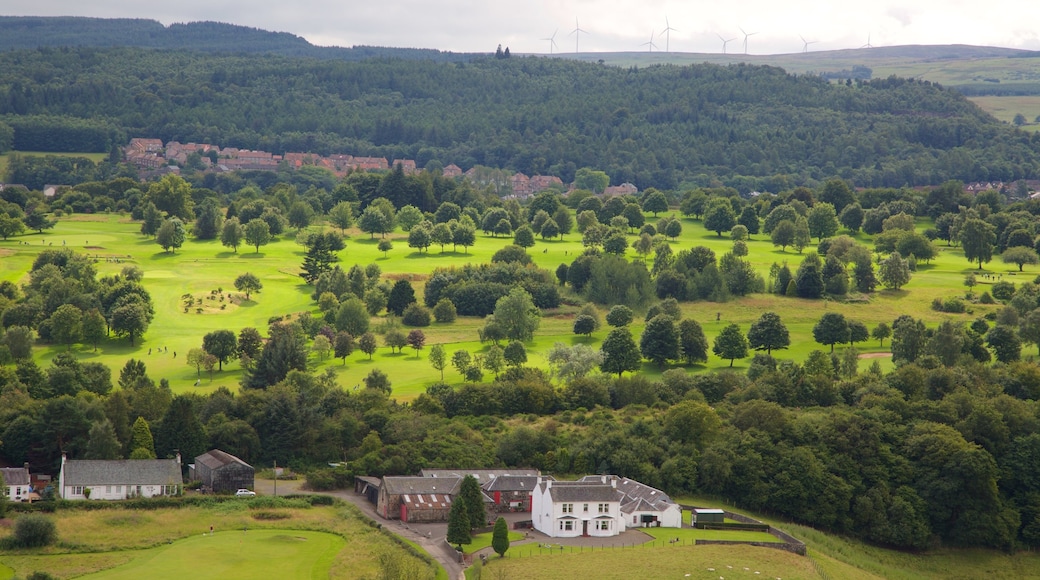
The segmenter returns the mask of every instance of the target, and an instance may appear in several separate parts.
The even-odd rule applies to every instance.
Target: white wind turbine
[[[662,31],[666,37],[666,52],[670,52],[670,31],[679,31],[671,27],[668,19],[666,15],[666,27]]]
[[[554,54],[553,53],[553,49],[558,46],[555,41],[555,37],[558,32],[558,28],[551,36],[546,38],[540,39],[544,41],[549,41],[550,45],[550,55]]]
[[[577,17],[575,19],[576,28],[569,34],[575,35],[575,53],[579,53],[579,45],[580,33],[588,34],[588,32],[580,28]]]

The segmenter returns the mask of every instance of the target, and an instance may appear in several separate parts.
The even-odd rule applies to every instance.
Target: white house
[[[31,480],[27,462],[24,467],[16,468],[0,468],[0,476],[1,474],[6,487],[0,493],[5,493],[10,501],[20,502],[27,500],[31,490]]]
[[[682,512],[681,507],[662,491],[631,479],[611,475],[607,476],[593,475],[584,477],[581,481],[600,482],[613,481],[616,489],[624,495],[621,501],[621,510],[627,528],[644,527],[665,527],[678,528],[682,526]]]
[[[180,493],[183,481],[181,471],[181,459],[179,453],[175,459],[137,460],[68,460],[63,456],[59,474],[58,493],[61,498],[71,500],[91,499],[96,500],[117,500],[142,497],[146,498],[165,495],[176,495]]]
[[[582,536],[605,537],[617,535],[625,530],[625,521],[621,513],[621,500],[624,496],[615,488],[616,480],[592,483],[584,481],[571,482],[546,480],[537,482],[532,495],[532,521],[535,529],[551,537],[575,537]]]

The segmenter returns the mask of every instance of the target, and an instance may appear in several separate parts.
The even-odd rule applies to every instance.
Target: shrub
[[[402,323],[409,326],[424,327],[429,326],[431,322],[431,315],[430,310],[417,302],[413,302],[404,309],[402,317]]]
[[[1010,282],[1001,281],[994,284],[991,289],[992,297],[998,300],[1005,301],[1009,300],[1013,297],[1015,290],[1014,284]]]
[[[290,514],[282,512],[262,511],[258,511],[251,514],[252,518],[257,520],[264,521],[282,520],[291,518]]]
[[[994,298],[990,294],[989,292],[983,292],[978,301],[983,304],[994,304],[995,302]]]
[[[931,308],[936,311],[950,313],[964,313],[966,310],[966,306],[963,300],[957,297],[949,298],[945,300],[937,297],[931,302]]]
[[[13,535],[7,540],[11,547],[18,548],[32,548],[48,546],[54,543],[57,538],[55,522],[50,518],[42,515],[30,514],[18,518],[15,522]]]
[[[433,308],[433,316],[437,323],[451,323],[455,321],[457,317],[457,311],[453,302],[446,298],[441,298]]]

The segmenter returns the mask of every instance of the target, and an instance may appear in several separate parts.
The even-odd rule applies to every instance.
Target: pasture
[[[33,259],[42,249],[68,247],[96,258],[99,275],[116,274],[126,265],[136,265],[144,271],[143,283],[154,299],[156,315],[144,338],[132,346],[124,338],[103,340],[96,353],[87,344],[72,347],[80,360],[102,362],[117,372],[130,357],[144,361],[152,378],[167,378],[175,392],[209,392],[221,385],[236,390],[242,371],[234,360],[210,378],[203,370],[200,385],[196,387],[197,371],[184,360],[189,349],[200,346],[203,334],[219,329],[239,330],[250,325],[263,331],[272,317],[307,311],[318,314],[317,306],[310,298],[311,289],[298,275],[305,249],[286,234],[258,251],[251,247],[240,247],[236,253],[214,241],[187,240],[176,252],[164,252],[152,239],[138,233],[139,225],[120,215],[76,215],[61,219],[55,228],[42,234],[27,233],[0,243],[0,280],[23,281]],[[693,302],[682,304],[684,316],[699,320],[710,342],[725,325],[736,322],[744,332],[764,311],[775,311],[791,332],[791,348],[773,353],[777,358],[801,361],[813,350],[826,348],[813,342],[811,328],[825,311],[840,312],[871,327],[907,312],[933,325],[945,318],[966,322],[997,306],[971,305],[970,313],[953,315],[931,311],[931,299],[964,295],[964,274],[975,271],[958,248],[940,244],[940,255],[929,264],[921,264],[910,283],[898,291],[880,290],[868,298],[846,301],[797,299],[770,294],[757,294],[723,303]],[[334,369],[340,385],[352,389],[375,367],[389,374],[395,398],[411,400],[441,378],[426,359],[430,345],[443,344],[448,353],[463,348],[475,353],[487,350],[476,337],[481,319],[461,316],[454,324],[435,324],[425,329],[427,347],[418,353],[407,347],[397,354],[382,345],[371,359],[357,350],[344,361],[311,354],[312,370]],[[424,279],[437,267],[489,261],[494,252],[511,242],[511,238],[478,235],[476,245],[466,252],[434,247],[421,254],[407,246],[405,234],[399,230],[388,236],[395,245],[386,257],[377,249],[378,238],[349,229],[345,249],[339,253],[341,267],[377,263],[386,278],[410,278],[421,301]],[[597,348],[610,329],[605,324],[588,339],[571,333],[575,307],[565,307],[545,313],[534,339],[528,346],[529,365],[545,367],[544,355],[555,342],[569,344],[586,343]],[[570,233],[562,240],[540,241],[528,251],[537,265],[553,272],[559,264],[572,261],[582,250],[579,233]],[[785,262],[795,271],[803,256],[790,249],[785,252],[773,246],[764,233],[750,239],[748,261],[765,278],[771,264]],[[705,231],[699,220],[684,218],[682,235],[671,243],[674,252],[697,245],[709,246],[718,257],[732,249],[730,238]],[[238,304],[222,311],[216,298],[200,313],[183,307],[181,295],[208,296],[218,289]],[[233,289],[233,279],[246,271],[257,275],[265,286],[249,300]],[[995,259],[984,271],[1013,280],[1033,280],[1037,267],[1027,267],[1024,273]],[[874,353],[886,368],[888,342],[883,347],[872,341],[856,345],[862,354]],[[35,350],[38,362],[44,364],[65,347],[45,344]],[[711,356],[707,364],[688,368],[694,372],[729,368],[730,361]],[[444,379],[451,384],[463,381],[455,369],[447,368]],[[642,372],[652,378],[664,370],[645,362]],[[642,329],[642,315],[631,326],[637,342]],[[745,370],[750,359],[736,360],[734,370]],[[386,318],[376,316],[371,323],[374,332]],[[994,280],[980,279],[979,294]],[[870,247],[870,237],[860,234],[857,240]],[[638,259],[631,247],[627,257]]]

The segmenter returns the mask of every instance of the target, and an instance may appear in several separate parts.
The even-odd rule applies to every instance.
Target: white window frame
[[[72,495],[83,495],[84,493],[84,486],[72,486]]]
[[[573,513],[574,504],[572,503],[563,503],[562,506],[562,513]]]
[[[603,514],[609,514],[609,504],[605,503],[601,503],[599,504],[598,505],[598,513]]]
[[[560,531],[573,531],[574,527],[574,520],[560,520]]]

